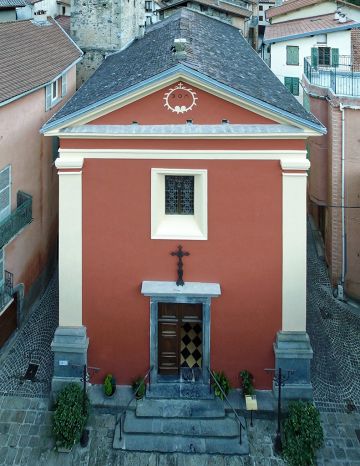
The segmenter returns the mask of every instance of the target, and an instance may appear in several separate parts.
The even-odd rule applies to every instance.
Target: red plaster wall
[[[153,93],[148,96],[99,118],[89,123],[101,125],[110,124],[121,124],[125,125],[130,124],[134,121],[144,125],[149,124],[184,124],[187,120],[191,119],[194,124],[220,124],[224,118],[233,124],[275,124],[276,122],[224,100],[190,85],[184,84],[196,92],[198,99],[195,106],[190,110],[182,114],[178,114],[167,109],[164,105],[164,94],[174,87],[177,83]]]
[[[177,140],[155,139],[149,140],[143,139],[139,140],[105,139],[62,139],[59,146],[63,149],[141,149],[149,150],[153,149],[166,150],[229,150],[305,150],[306,145],[303,140],[269,140],[261,139],[243,140],[229,139],[223,140],[187,139]]]
[[[281,289],[282,227],[281,219],[282,189],[281,169],[278,161],[213,161],[97,160],[85,159],[83,170],[83,317],[90,338],[89,365],[102,368],[94,380],[100,383],[105,373],[112,372],[120,383],[130,383],[132,378],[145,373],[149,366],[149,298],[141,296],[140,287],[143,280],[176,280],[176,259],[169,254],[180,242],[191,255],[185,258],[184,281],[220,282],[222,290],[222,296],[212,300],[211,329],[211,368],[225,371],[237,387],[239,371],[246,368],[254,372],[256,388],[271,388],[271,381],[264,368],[274,366],[273,343],[276,333],[281,328]],[[150,240],[150,200],[151,194],[150,175],[152,167],[171,168],[203,168],[208,170],[208,241]]]

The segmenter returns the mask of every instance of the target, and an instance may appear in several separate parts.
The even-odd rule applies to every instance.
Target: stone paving
[[[360,313],[348,305],[334,298],[328,276],[324,260],[318,256],[312,234],[311,228],[308,228],[308,254],[307,313],[307,329],[314,353],[311,369],[311,373],[314,390],[314,401],[320,411],[347,412],[355,409],[360,410]]]
[[[111,449],[116,416],[94,410],[89,420],[90,440],[86,449],[77,445],[70,454],[61,454],[55,451],[51,431],[52,414],[48,409],[48,398],[53,363],[50,345],[57,322],[57,276],[50,283],[48,289],[30,316],[26,325],[19,331],[11,345],[0,357],[0,465],[95,466],[143,466],[207,466],[264,465],[268,466],[283,465],[283,461],[274,455],[272,444],[276,426],[275,421],[255,419],[253,428],[248,426],[251,455],[247,457],[229,457],[201,455],[142,453],[118,451]],[[317,459],[317,465],[360,466],[360,347],[359,342],[360,316],[347,305],[333,298],[324,262],[318,256],[309,230],[308,245],[308,330],[314,351],[314,358],[312,362],[312,380],[314,387],[314,400],[321,413],[325,437],[324,447],[320,450]],[[35,383],[21,380],[30,361],[40,363]]]
[[[34,307],[31,311],[27,320],[15,336],[10,346],[0,353],[0,394],[7,394],[21,396],[48,397],[50,388],[53,368],[53,357],[50,346],[55,330],[58,325],[58,279],[56,273],[52,278],[45,292],[38,303]],[[34,382],[21,379],[23,378],[30,363],[40,364]]]

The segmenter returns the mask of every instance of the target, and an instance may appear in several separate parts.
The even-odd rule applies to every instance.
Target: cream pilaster
[[[78,327],[82,326],[82,173],[83,159],[78,158],[70,159],[71,158],[63,159],[61,158],[56,161],[59,177],[59,327]]]
[[[282,286],[282,331],[295,331],[306,332],[306,223],[306,199],[307,177],[306,171],[310,166],[309,161],[305,158],[301,161],[295,161],[292,159],[285,159],[281,160],[281,167],[283,170],[283,220],[282,231],[283,235]]]

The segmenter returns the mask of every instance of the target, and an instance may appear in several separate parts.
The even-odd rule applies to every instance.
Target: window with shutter
[[[286,47],[287,61],[287,65],[299,65],[299,47],[297,46],[288,46]]]
[[[285,77],[284,80],[284,84],[285,86],[293,95],[298,96],[299,94],[299,78],[295,77]]]
[[[67,75],[65,74],[63,74],[61,80],[62,89],[61,96],[64,97],[66,95],[67,91]]]
[[[332,48],[331,51],[331,65],[334,66],[334,67],[339,65],[339,49],[337,48]]]
[[[311,65],[313,68],[317,68],[318,64],[319,55],[318,52],[318,48],[315,47],[311,49]]]
[[[11,166],[9,165],[0,171],[0,222],[10,215],[11,211]]]

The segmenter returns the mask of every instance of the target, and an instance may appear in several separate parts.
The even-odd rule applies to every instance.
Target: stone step
[[[161,398],[166,399],[174,399],[178,398],[185,399],[213,399],[214,397],[213,391],[210,391],[208,384],[198,383],[185,383],[171,382],[163,383],[152,383],[150,387],[147,388],[146,397],[149,398],[153,398],[157,399]]]
[[[207,400],[191,400],[175,399],[171,400],[163,399],[150,399],[146,398],[137,402],[136,415],[139,417],[170,418],[225,418],[225,412],[223,404],[219,399]]]
[[[239,443],[239,438],[215,438],[209,437],[205,438],[180,436],[144,434],[123,434],[121,442],[119,439],[119,425],[117,425],[115,431],[113,446],[114,449],[118,449],[134,451],[170,453],[176,452],[191,453],[201,453],[231,455],[249,455],[249,446],[246,432],[242,432],[242,444]]]
[[[127,434],[139,434],[168,435],[192,437],[210,437],[233,438],[239,436],[239,424],[233,417],[227,416],[223,418],[212,419],[212,418],[205,419],[191,418],[159,418],[139,417],[133,412],[130,411],[126,414],[123,431]]]

